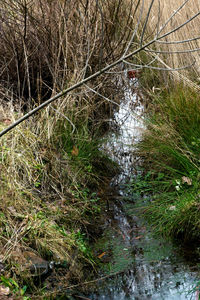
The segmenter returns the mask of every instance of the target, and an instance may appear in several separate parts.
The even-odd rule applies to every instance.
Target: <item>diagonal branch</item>
[[[96,78],[107,71],[111,69],[122,62],[144,50],[156,42],[164,38],[177,31],[181,28],[183,27],[200,15],[200,11],[194,15],[189,19],[180,25],[167,32],[162,35],[154,37],[151,41],[148,42],[144,45],[139,47],[139,48],[124,56],[124,55],[119,59],[110,64],[93,74],[70,87],[62,91],[49,99],[20,118],[15,122],[0,132],[0,137],[1,137],[14,128],[22,122],[27,119],[34,114],[54,101],[72,91],[85,84],[91,80]],[[148,14],[146,18],[146,22],[148,21],[149,15],[154,1],[152,0],[150,5]],[[143,30],[141,38],[141,43],[142,43],[144,35],[144,30]],[[158,34],[160,34],[163,29],[166,25],[166,22],[165,24],[161,29]],[[181,9],[182,5],[177,11],[176,12]],[[147,27],[144,25],[143,29]],[[184,4],[187,2],[185,0]]]
[[[189,68],[191,68],[196,62],[196,60],[194,60],[191,64],[187,65],[177,68],[173,68],[167,67],[168,68],[159,67],[155,67],[148,64],[149,65],[145,65],[135,64],[125,61],[123,62],[126,63],[128,65],[134,66],[138,70],[143,68],[156,70],[169,71],[178,71],[183,70]],[[156,58],[157,60],[159,59],[157,58]]]

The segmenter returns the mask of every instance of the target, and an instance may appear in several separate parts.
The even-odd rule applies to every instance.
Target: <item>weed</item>
[[[150,112],[150,116],[147,121],[147,130],[138,146],[138,150],[145,160],[146,175],[142,174],[132,185],[134,189],[139,190],[150,195],[150,200],[146,206],[144,214],[151,223],[154,229],[167,237],[180,238],[185,242],[187,242],[199,239],[199,193],[200,187],[199,183],[200,165],[199,157],[200,153],[199,142],[199,128],[200,112],[198,102],[198,94],[181,86],[173,89],[168,94],[166,90],[159,97],[155,99],[154,105],[155,109]]]
[[[24,300],[30,300],[30,298],[25,296],[24,296],[26,292],[27,288],[27,287],[25,284],[21,289],[19,286],[17,282],[12,278],[7,278],[3,276],[2,275],[0,279],[1,281],[1,282],[4,286],[8,288],[8,293],[11,292],[16,296],[17,296]],[[22,297],[24,298],[21,298]]]

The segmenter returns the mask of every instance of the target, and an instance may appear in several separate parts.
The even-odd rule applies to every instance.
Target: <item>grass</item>
[[[64,286],[69,286],[70,282],[79,282],[85,279],[84,267],[94,268],[94,259],[90,253],[88,227],[95,222],[100,213],[102,204],[99,196],[117,168],[100,150],[99,138],[105,133],[109,126],[108,120],[113,114],[114,105],[99,96],[101,94],[118,103],[121,96],[115,80],[108,73],[91,82],[98,95],[84,86],[65,96],[19,126],[0,140],[0,234],[1,260],[5,267],[1,280],[1,287],[6,285],[18,297],[22,296],[22,287],[27,286],[26,293],[31,297],[45,297],[48,293],[42,290],[42,285],[36,284],[27,267],[27,253],[34,255],[41,259],[63,263],[67,261],[69,265],[66,276],[59,279],[54,291],[56,295],[60,280]],[[134,25],[130,12],[132,4],[124,5],[123,1],[102,1],[14,1],[8,0],[1,3],[0,69],[1,71],[0,88],[1,101],[0,106],[0,130],[2,130],[32,107],[37,105],[56,93],[72,85],[121,56]],[[120,21],[123,14],[123,22]]]
[[[167,69],[174,68],[179,68],[194,63],[192,67],[180,71],[175,71],[155,72],[152,70],[145,71],[143,75],[147,77],[147,73],[151,73],[151,82],[149,82],[149,87],[159,88],[159,80],[154,80],[154,83],[152,77],[159,78],[161,83],[165,81],[165,86],[173,86],[174,83],[181,82],[190,87],[191,87],[199,92],[199,77],[200,73],[199,64],[199,51],[184,53],[185,50],[198,49],[200,46],[200,41],[197,37],[199,36],[198,27],[200,15],[199,16],[178,30],[156,43],[149,49],[147,49],[140,53],[140,57],[137,62],[145,63],[155,67],[159,67]],[[155,0],[152,7],[147,24],[147,29],[144,36],[144,41],[146,42],[156,35],[157,30],[159,30],[163,27],[161,33],[163,34],[172,30],[177,26],[185,22],[194,15],[199,12],[200,8],[199,4],[194,0],[187,1],[186,5],[182,5],[185,1],[180,0],[162,1]],[[142,17],[145,19],[150,6],[151,0],[145,1],[145,5]],[[163,53],[149,52],[149,50],[160,51],[168,51],[172,53]],[[182,8],[170,19],[176,10],[182,6]],[[188,39],[194,39],[186,42],[180,42]],[[177,51],[182,51],[183,53],[177,53]],[[146,83],[146,85],[149,79],[148,76]],[[140,40],[140,34],[137,39]],[[179,44],[175,42],[179,40]],[[140,10],[136,11],[139,13]]]
[[[134,63],[143,63],[154,67],[175,68],[191,64],[192,60],[197,62],[190,68],[180,71],[157,71],[150,69],[143,70],[140,80],[147,98],[146,130],[141,141],[138,146],[138,152],[144,160],[144,170],[141,176],[132,182],[133,190],[142,192],[144,199],[141,205],[145,205],[144,214],[156,232],[165,236],[181,240],[186,243],[199,241],[199,208],[200,202],[199,197],[200,143],[200,136],[199,129],[200,121],[199,98],[199,52],[187,53],[159,54],[145,50],[133,59]],[[147,29],[144,38],[146,43],[167,21],[162,33],[168,32],[188,19],[199,11],[199,5],[194,1],[188,1],[174,17],[168,23],[167,20],[183,3],[183,0],[163,2],[154,1],[147,24]],[[175,43],[198,36],[198,28],[199,16],[193,21],[154,45],[151,50],[160,51],[184,51],[188,49],[199,48],[200,43],[198,39],[181,43]],[[145,12],[149,7],[151,1],[146,1]]]
[[[99,94],[112,100],[119,102],[123,93],[119,89],[115,79],[109,74],[104,74],[90,83],[98,94],[93,93],[88,87],[84,86],[65,96],[12,131],[0,140],[0,236],[1,260],[6,268],[0,281],[18,296],[25,296],[21,294],[23,287],[28,286],[29,297],[46,297],[41,288],[36,286],[33,279],[23,266],[27,263],[27,252],[32,253],[41,258],[58,262],[70,262],[69,273],[65,278],[64,286],[68,286],[70,281],[80,282],[84,277],[84,266],[95,266],[88,245],[87,227],[100,212],[100,197],[103,187],[116,170],[116,166],[99,151],[99,137],[108,129],[108,119],[112,116],[114,107],[110,102],[104,100]],[[2,1],[0,16],[1,25],[0,46],[0,69],[1,73],[0,86],[0,131],[34,106],[36,106],[54,94],[78,82],[122,56],[135,27],[137,8],[134,12],[135,1],[103,1],[48,1],[34,1]],[[165,190],[170,189],[170,175],[181,190],[198,190],[198,153],[199,137],[196,130],[189,142],[189,135],[184,129],[184,121],[174,128],[176,116],[186,105],[187,101],[181,103],[178,112],[169,100],[168,108],[163,106],[163,102],[156,103],[159,111],[149,129],[155,137],[147,148],[143,145],[144,154],[150,148],[152,159],[156,157],[158,147],[160,158],[167,158],[165,166],[157,164],[152,178],[156,176],[157,172],[166,174],[168,183]],[[168,109],[171,118],[166,126],[161,119],[165,113],[164,109]],[[155,73],[151,72],[147,79],[151,76],[153,86],[159,84],[160,75],[153,79]],[[189,111],[190,115],[199,111],[194,95],[193,111]],[[152,55],[141,54],[140,60],[151,59]],[[184,176],[193,182],[191,186],[182,181]],[[198,71],[196,67],[193,78],[196,87]],[[173,66],[179,65],[179,59],[171,61]],[[174,143],[162,144],[164,140],[169,141],[168,136]],[[161,128],[163,138],[159,142]],[[197,8],[196,3],[188,9]],[[192,134],[196,124],[189,130]],[[181,120],[185,119],[188,112],[185,113]],[[175,190],[178,197],[182,193]],[[195,56],[198,64],[199,57]],[[191,62],[191,55],[187,57]],[[182,138],[182,131],[186,136]],[[174,99],[178,97],[175,92]],[[191,117],[187,122],[193,121]],[[168,9],[163,5],[167,13]],[[188,32],[192,30],[188,26]],[[170,151],[170,157],[166,154]],[[133,43],[132,47],[138,46]],[[150,23],[154,24],[152,18]],[[187,79],[191,85],[191,80]],[[178,179],[181,183],[177,184]]]
[[[187,89],[180,85],[175,88],[161,92],[159,96],[155,96],[152,105],[154,109],[150,111],[147,120],[147,129],[144,134],[143,139],[138,146],[138,151],[145,161],[146,175],[141,176],[135,184],[133,181],[133,188],[138,189],[144,193],[150,195],[150,200],[146,206],[144,213],[146,217],[150,222],[155,231],[167,237],[178,238],[185,242],[198,241],[200,225],[199,218],[200,199],[199,195],[200,187],[199,183],[200,173],[200,150],[199,146],[200,136],[199,130],[200,120],[199,97],[197,92]]]
[[[147,51],[139,52],[139,56],[133,59],[133,63],[141,63],[161,68],[179,68],[195,61],[192,67],[181,71],[156,71],[152,69],[142,69],[140,81],[146,100],[146,129],[141,141],[138,145],[138,154],[142,160],[142,170],[139,170],[137,178],[134,176],[130,184],[135,195],[138,200],[139,210],[145,219],[152,228],[154,233],[167,239],[171,239],[183,246],[187,244],[192,250],[195,257],[199,258],[200,218],[200,186],[199,182],[200,176],[200,140],[199,79],[199,52],[176,54],[159,54]],[[151,50],[160,51],[183,51],[194,48],[199,48],[200,40],[195,40],[177,44],[173,41],[182,41],[198,36],[198,29],[199,17],[169,36],[161,42],[155,43]],[[159,15],[159,28],[163,25],[173,13],[184,1],[160,1],[155,1],[148,20],[145,38],[145,43],[156,33]],[[199,11],[199,4],[192,0],[188,2],[164,28],[163,33],[171,30]],[[145,1],[146,10],[151,1]]]
[[[103,187],[116,170],[116,166],[98,149],[100,144],[96,136],[91,137],[86,118],[84,122],[76,121],[76,132],[72,134],[72,129],[68,121],[62,118],[55,121],[55,115],[47,115],[46,121],[43,114],[43,120],[37,124],[36,118],[23,125],[14,132],[1,139],[0,144],[0,166],[1,172],[0,176],[1,182],[0,197],[1,201],[0,214],[1,230],[0,234],[1,254],[1,261],[6,265],[5,278],[14,280],[19,286],[23,286],[24,282],[28,285],[28,291],[36,288],[26,267],[27,263],[26,256],[28,252],[48,261],[63,262],[70,262],[70,279],[82,280],[83,275],[79,267],[87,265],[92,267],[94,263],[88,244],[88,237],[86,227],[94,221],[101,209],[101,202],[97,193],[101,191]],[[1,128],[6,127],[5,120],[0,123]],[[12,118],[17,117],[16,113],[7,117]],[[49,128],[54,123],[56,127]]]

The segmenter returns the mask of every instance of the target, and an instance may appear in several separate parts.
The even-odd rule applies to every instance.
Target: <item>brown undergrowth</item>
[[[18,297],[23,297],[27,286],[29,295],[36,293],[45,295],[46,291],[37,289],[34,278],[29,272],[35,256],[43,263],[53,261],[57,263],[67,263],[66,285],[70,280],[83,280],[82,269],[84,265],[94,266],[95,263],[88,246],[87,225],[93,221],[100,212],[100,194],[104,185],[117,168],[99,149],[99,137],[108,129],[108,121],[112,114],[115,105],[101,97],[100,93],[118,103],[121,96],[116,80],[109,73],[90,82],[90,87],[84,86],[63,97],[0,139],[0,225],[0,237],[2,272],[1,280],[3,285],[9,288],[9,293],[13,293]],[[26,111],[39,104],[58,91],[65,89],[121,56],[134,26],[130,13],[133,3],[129,0],[126,5],[121,1],[97,1],[11,1],[1,1],[0,18],[1,22],[0,45],[0,95],[1,99],[0,116],[0,131],[16,120]],[[97,92],[92,92],[91,87]]]
[[[150,88],[159,89],[163,82],[165,87],[170,87],[177,84],[177,82],[181,82],[185,85],[199,91],[199,82],[200,72],[199,65],[200,61],[199,54],[200,43],[198,27],[200,16],[195,17],[191,22],[187,21],[200,11],[199,3],[194,0],[185,1],[179,0],[162,1],[154,0],[150,11],[143,40],[143,43],[147,42],[152,39],[153,36],[165,34],[165,33],[169,32],[182,24],[186,23],[184,26],[158,41],[140,53],[139,58],[134,60],[138,63],[148,66],[143,69],[142,83],[145,87],[149,83]],[[142,18],[145,20],[152,1],[149,0],[145,2]],[[151,67],[156,67],[165,69],[165,71],[161,70],[157,72]],[[144,22],[142,22],[141,31],[143,28]],[[139,34],[138,38],[139,42],[141,38]],[[142,0],[140,5],[142,8]],[[137,13],[139,13],[139,8]]]

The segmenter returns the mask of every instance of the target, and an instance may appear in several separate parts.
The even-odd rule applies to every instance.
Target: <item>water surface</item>
[[[140,158],[133,154],[135,146],[141,138],[144,127],[143,116],[144,110],[143,101],[137,92],[138,86],[137,80],[131,79],[124,88],[124,99],[116,111],[112,122],[114,130],[111,130],[104,145],[104,150],[121,166],[121,172],[111,181],[111,188],[112,194],[108,200],[109,205],[105,215],[104,233],[95,246],[94,250],[99,256],[102,263],[102,267],[99,276],[103,278],[94,285],[91,292],[88,297],[94,300],[124,300],[133,299],[137,300],[156,299],[172,300],[199,299],[194,288],[197,282],[197,271],[195,262],[186,262],[181,254],[179,249],[163,239],[158,240],[154,238],[149,227],[145,223],[138,215],[137,210],[139,199],[128,189],[126,184],[137,176],[138,171],[136,172],[141,162]]]

